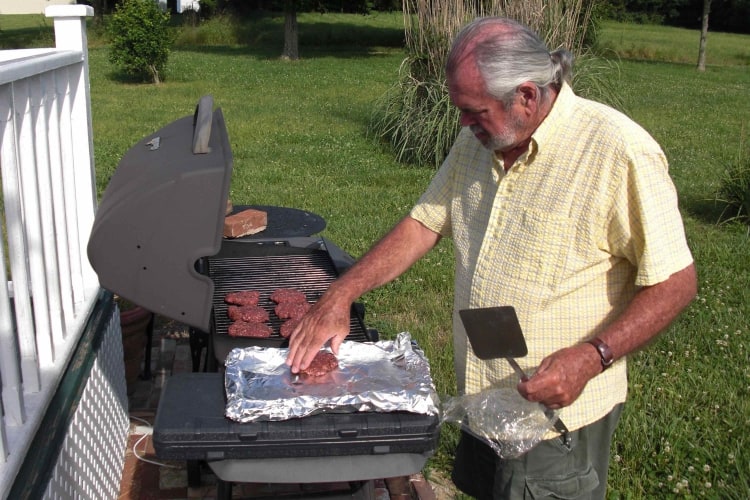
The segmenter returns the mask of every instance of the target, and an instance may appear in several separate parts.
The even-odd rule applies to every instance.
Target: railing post
[[[45,16],[54,18],[56,49],[80,52],[83,56],[83,70],[76,81],[70,81],[71,105],[72,133],[70,138],[62,138],[70,141],[74,158],[76,199],[81,200],[91,200],[91,205],[81,202],[77,203],[77,216],[73,221],[78,224],[77,240],[69,242],[71,255],[82,257],[77,261],[72,263],[75,268],[71,270],[74,275],[83,276],[83,283],[73,283],[74,298],[76,310],[86,302],[83,292],[91,283],[98,283],[98,277],[87,260],[85,251],[97,201],[96,182],[93,149],[93,131],[91,117],[90,85],[87,44],[86,18],[94,15],[93,7],[84,5],[56,5],[45,8]],[[87,130],[88,134],[80,134],[81,130]]]
[[[94,13],[93,7],[85,5],[52,5],[45,9],[45,17],[54,18],[56,48],[63,50],[70,50],[87,52],[86,17],[93,17]]]

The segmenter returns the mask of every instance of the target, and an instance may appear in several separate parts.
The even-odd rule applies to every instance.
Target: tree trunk
[[[104,19],[104,15],[109,13],[108,5],[107,4],[107,0],[93,0],[91,5],[94,9],[94,22],[99,25],[103,24]]]
[[[282,59],[289,60],[299,60],[298,41],[298,26],[297,21],[295,0],[285,0],[284,5],[285,17],[284,40],[284,46],[282,55]]]
[[[699,52],[697,69],[700,71],[705,71],[706,46],[708,27],[710,7],[712,0],[703,0],[703,7],[701,31],[699,48]]]

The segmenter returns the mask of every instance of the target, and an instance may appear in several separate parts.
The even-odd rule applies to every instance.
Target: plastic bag
[[[525,399],[513,388],[490,388],[475,394],[465,395],[446,399],[442,406],[442,421],[462,424],[464,430],[485,441],[500,458],[515,458],[522,455],[539,443],[554,424],[558,417],[556,412],[547,409],[542,405]]]

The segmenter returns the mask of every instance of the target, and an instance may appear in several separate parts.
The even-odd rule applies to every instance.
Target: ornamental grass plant
[[[717,201],[725,206],[721,216],[721,221],[732,222],[741,222],[748,225],[748,233],[750,236],[750,153],[741,145],[736,161],[729,165],[723,174],[721,181],[720,189],[717,197]]]
[[[564,47],[583,60],[596,60],[589,48],[594,39],[592,12],[594,4],[580,0],[570,0],[507,2],[497,0],[485,2],[439,0],[405,0],[404,5],[405,42],[407,54],[401,65],[397,81],[377,102],[369,128],[369,135],[390,147],[400,162],[437,166],[442,162],[459,130],[458,120],[459,114],[450,102],[445,81],[444,67],[452,40],[461,27],[474,18],[486,16],[504,16],[514,18],[540,34],[550,48]],[[576,70],[580,75],[572,83],[579,93],[608,101],[617,94],[608,91],[607,72],[601,72],[602,66],[598,64],[579,64]]]

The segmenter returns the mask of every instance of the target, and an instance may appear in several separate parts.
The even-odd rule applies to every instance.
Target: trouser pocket
[[[550,498],[571,500],[572,499],[582,500],[591,498],[591,493],[599,486],[599,479],[597,474],[593,467],[589,466],[585,470],[579,471],[571,471],[571,473],[565,476],[556,477],[546,476],[543,478],[538,478],[531,476],[527,476],[526,481],[526,487],[529,498],[534,499],[541,499]]]

